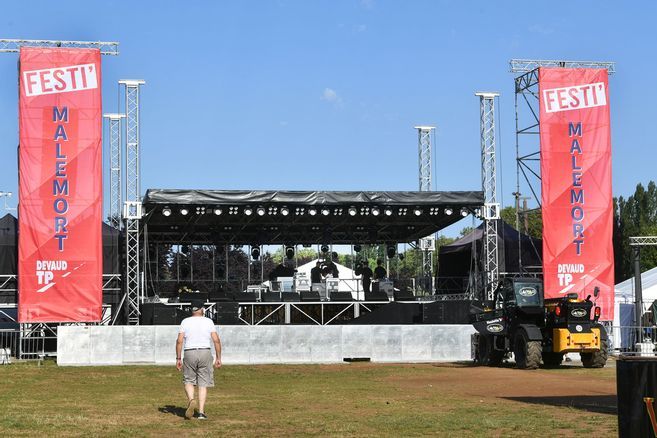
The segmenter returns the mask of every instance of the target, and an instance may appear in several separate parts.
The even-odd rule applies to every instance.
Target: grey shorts
[[[201,387],[213,387],[214,383],[213,368],[214,362],[211,350],[209,349],[202,350],[185,350],[183,360],[183,384],[192,384]]]

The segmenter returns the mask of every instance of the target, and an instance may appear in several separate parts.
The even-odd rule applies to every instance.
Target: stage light
[[[449,216],[453,214],[453,212],[452,208],[448,208],[450,207],[444,209],[444,213],[448,216]]]
[[[357,253],[359,253],[362,249],[361,245],[359,244],[355,244],[353,247],[354,251]]]
[[[373,216],[378,216],[380,213],[380,209],[377,207],[372,207],[371,212]]]
[[[418,208],[416,208],[414,209],[414,213],[416,216],[420,216],[422,213],[422,209]]]
[[[395,256],[396,252],[396,245],[390,244],[388,244],[386,250],[388,258],[392,258]]]
[[[391,208],[387,208],[384,210],[384,214],[387,216],[391,216],[393,213],[393,212]]]
[[[217,208],[214,209],[214,213],[217,217],[218,216],[222,214],[222,209],[217,207]]]
[[[295,214],[300,216],[304,215],[305,211],[305,208],[303,207],[297,207],[295,210]]]
[[[258,260],[260,256],[260,248],[256,246],[251,248],[251,255],[254,260]]]
[[[339,257],[337,252],[333,252],[331,253],[332,259],[332,260],[336,260],[337,261]]]
[[[321,210],[322,215],[327,216],[330,214],[330,210],[327,208],[325,208]]]
[[[403,208],[399,208],[398,213],[401,216],[405,216],[407,213],[407,208],[405,207],[401,207]]]
[[[480,208],[476,208],[474,212],[474,213],[477,218],[481,218],[482,217],[481,213],[481,209]]]
[[[464,217],[468,216],[469,212],[466,208],[462,208],[460,211],[461,216]]]
[[[317,210],[314,208],[309,208],[308,212],[311,216],[315,216],[317,214]]]
[[[262,207],[258,207],[256,211],[259,216],[264,216],[266,212],[266,210]]]
[[[289,212],[289,209],[286,207],[282,207],[281,210],[281,214],[284,216],[288,216]]]
[[[234,215],[238,214],[238,207],[236,206],[230,206],[229,209],[229,215]]]
[[[355,216],[357,213],[357,209],[354,207],[350,207],[348,210],[349,215],[351,216]]]
[[[201,214],[201,215],[205,214],[205,207],[196,206],[196,213],[197,215]]]
[[[402,261],[404,260],[405,255],[403,253],[399,253],[398,256],[399,260]]]
[[[253,211],[252,207],[248,206],[244,208],[244,214],[248,216],[252,215]]]
[[[170,208],[168,207],[164,207],[162,211],[162,214],[166,217],[170,216],[172,212]]]
[[[189,212],[190,211],[186,208],[181,208],[180,213],[184,216],[186,216]]]
[[[321,249],[320,247],[322,253],[328,253],[329,249],[328,245],[323,244],[322,246],[321,244]]]
[[[289,260],[293,259],[295,254],[295,250],[294,246],[286,246],[285,251],[286,258]]]

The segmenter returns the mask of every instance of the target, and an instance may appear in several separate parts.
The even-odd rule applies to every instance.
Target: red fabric
[[[22,48],[20,53],[19,148],[19,322],[85,322],[100,321],[102,304],[102,124],[100,52],[94,49],[45,48]]]
[[[601,290],[596,304],[602,308],[601,320],[612,320],[614,309],[614,264],[612,240],[613,221],[612,198],[610,119],[607,70],[601,69],[540,68],[539,73],[539,85],[543,234],[543,267],[546,298],[556,298],[568,293],[578,293],[579,297],[593,296],[595,286]]]

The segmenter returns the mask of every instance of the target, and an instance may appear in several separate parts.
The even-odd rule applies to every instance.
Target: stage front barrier
[[[374,362],[446,362],[470,360],[470,336],[475,332],[471,325],[378,325],[280,326],[226,326],[218,328],[222,340],[223,364],[332,363],[341,363],[346,359],[368,359]],[[66,366],[115,365],[145,364],[175,366],[175,344],[178,326],[60,326],[58,336],[57,364]]]

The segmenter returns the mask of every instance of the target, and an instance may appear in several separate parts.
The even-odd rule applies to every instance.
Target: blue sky
[[[610,79],[614,195],[631,195],[636,184],[654,179],[657,154],[653,132],[657,111],[654,106],[657,90],[650,85],[657,58],[649,55],[657,40],[656,5],[646,2],[516,2],[384,1],[380,0],[211,2],[79,1],[58,3],[35,1],[6,3],[0,21],[0,38],[58,39],[120,41],[120,57],[103,57],[104,112],[116,112],[118,79],[139,78],[148,81],[142,91],[142,188],[164,188],[343,190],[416,190],[418,185],[417,137],[414,124],[436,124],[434,190],[480,190],[479,105],[474,91],[500,91],[499,133],[500,191],[504,203],[510,205],[515,187],[513,77],[507,65],[510,58],[526,58],[616,61],[618,71]],[[17,54],[0,54],[0,190],[17,192]],[[449,229],[451,235],[470,222]],[[16,195],[8,202],[15,207]]]

